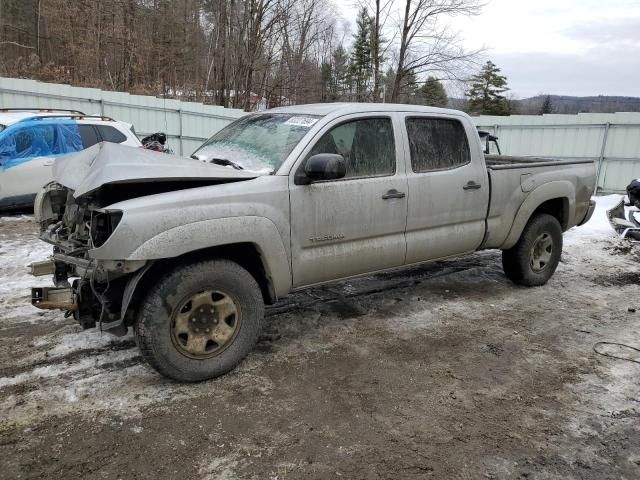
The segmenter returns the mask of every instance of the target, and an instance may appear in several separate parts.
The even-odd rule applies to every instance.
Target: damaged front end
[[[32,289],[32,304],[38,308],[62,310],[73,316],[83,328],[93,328],[99,322],[102,329],[117,334],[127,333],[124,325],[126,306],[123,301],[132,274],[144,269],[148,262],[125,260],[94,260],[89,257],[89,251],[99,247],[106,241],[117,227],[122,217],[122,211],[103,209],[99,192],[76,199],[73,191],[57,183],[50,183],[37,195],[34,206],[35,219],[40,229],[40,239],[53,245],[53,254],[49,260],[30,264],[31,272],[33,276],[52,275],[55,287],[40,287]]]
[[[152,264],[153,260],[127,260],[128,251],[114,248],[107,258],[95,254],[118,235],[118,227],[125,223],[123,210],[110,206],[138,198],[200,187],[256,179],[257,173],[245,172],[166,154],[108,143],[100,143],[78,153],[56,159],[53,170],[55,182],[48,184],[36,197],[34,207],[35,219],[40,229],[40,239],[53,245],[53,254],[48,261],[31,264],[33,275],[52,275],[54,287],[32,289],[32,305],[44,309],[60,309],[73,316],[85,328],[93,328],[98,322],[102,330],[122,335],[132,323],[135,288]],[[136,234],[129,228],[121,236]]]

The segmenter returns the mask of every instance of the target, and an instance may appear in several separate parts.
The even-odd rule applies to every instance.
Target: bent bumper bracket
[[[32,289],[32,305],[39,309],[54,310],[61,310],[73,312],[77,309],[77,305],[74,301],[74,296],[73,289],[68,287],[63,288],[47,287],[36,287]]]

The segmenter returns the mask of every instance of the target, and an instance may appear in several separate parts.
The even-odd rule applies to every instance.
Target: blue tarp
[[[72,120],[29,120],[14,124],[0,132],[0,168],[8,169],[37,157],[59,156],[80,151],[84,149],[77,122]]]

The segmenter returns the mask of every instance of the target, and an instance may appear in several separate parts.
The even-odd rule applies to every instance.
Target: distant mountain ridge
[[[551,95],[552,113],[565,114],[590,113],[640,112],[640,97],[616,96],[588,96],[584,97],[560,95]],[[510,101],[513,109],[513,114],[540,114],[543,103],[546,95],[540,95],[524,99],[515,99]],[[449,108],[464,109],[465,99],[449,98]]]
[[[553,113],[570,114],[585,113],[603,113],[626,112],[640,112],[640,98],[636,97],[616,96],[592,96],[582,97],[570,96],[550,95],[553,108]],[[531,113],[539,113],[545,98],[545,94],[533,97],[514,101],[517,109],[524,113],[523,111],[531,111]]]

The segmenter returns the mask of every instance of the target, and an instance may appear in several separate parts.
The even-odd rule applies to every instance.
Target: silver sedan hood
[[[65,156],[57,159],[53,168],[53,174],[56,182],[74,191],[74,197],[78,198],[94,191],[107,184],[119,184],[180,181],[205,181],[210,180],[214,183],[252,179],[258,176],[255,172],[245,172],[231,168],[184,158],[179,156],[111,143],[103,142],[75,154]]]

